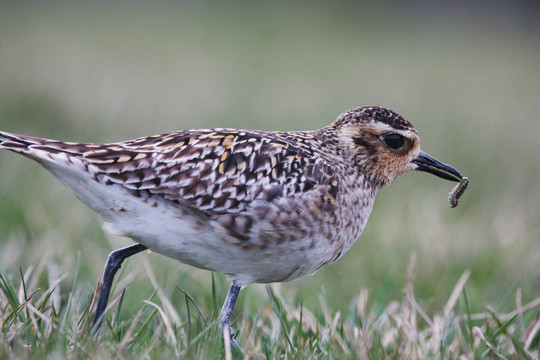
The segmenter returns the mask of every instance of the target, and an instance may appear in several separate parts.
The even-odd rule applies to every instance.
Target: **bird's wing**
[[[5,139],[0,142],[0,146],[22,154],[39,161],[51,161],[47,158],[58,153],[80,160],[97,181],[109,184],[118,184],[134,192],[147,192],[198,210],[208,214],[240,213],[256,200],[271,202],[279,198],[305,192],[322,185],[327,186],[329,192],[338,191],[332,168],[309,144],[314,134],[309,132],[287,133],[224,129],[182,131],[108,144],[90,144],[63,142],[0,132]]]
[[[97,159],[101,161],[114,157],[116,161],[110,164],[95,164],[103,171],[103,175],[109,180],[136,191],[146,190],[153,194],[162,196],[166,199],[192,207],[209,214],[242,212],[252,202],[256,200],[271,201],[281,197],[308,190],[318,184],[330,181],[330,174],[323,175],[330,170],[307,149],[288,140],[285,133],[272,133],[238,130],[217,129],[206,130],[183,131],[155,137],[143,138],[118,144],[122,149],[118,157],[114,148],[110,154],[100,152],[84,154],[88,160]]]

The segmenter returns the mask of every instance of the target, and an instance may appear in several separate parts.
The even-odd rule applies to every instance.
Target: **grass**
[[[453,185],[425,174],[407,174],[380,192],[365,232],[344,258],[309,277],[266,289],[258,285],[243,290],[234,313],[238,341],[248,353],[261,358],[511,358],[538,358],[538,298],[540,239],[540,157],[537,150],[540,106],[540,56],[535,12],[522,4],[504,9],[459,5],[447,8],[426,4],[360,5],[346,1],[337,3],[188,3],[134,3],[96,4],[73,2],[4,4],[0,16],[0,129],[65,140],[106,142],[186,128],[225,127],[291,130],[323,127],[345,109],[368,104],[385,105],[405,115],[418,128],[424,151],[456,167],[472,181],[457,209],[449,209],[445,198]],[[37,165],[8,152],[0,152],[0,195],[1,345],[3,358],[172,358],[214,358],[222,356],[222,346],[214,322],[229,285],[223,277],[191,268],[152,253],[131,258],[118,276],[105,328],[96,342],[87,333],[94,290],[109,251],[130,243],[101,231],[101,220]]]
[[[346,312],[332,310],[328,303],[328,293],[323,289],[319,296],[317,309],[308,309],[302,303],[292,302],[279,293],[279,287],[266,286],[267,297],[259,293],[257,302],[264,305],[255,311],[239,312],[233,323],[237,339],[250,358],[332,359],[355,358],[384,359],[470,359],[491,358],[514,359],[538,358],[537,348],[540,337],[539,298],[521,305],[520,292],[516,293],[516,309],[510,313],[502,314],[490,309],[483,313],[471,313],[466,283],[471,273],[465,272],[450,293],[444,306],[430,316],[423,310],[414,294],[414,256],[408,268],[408,281],[404,286],[402,299],[389,303],[381,312],[369,307],[369,293],[365,288],[355,296]],[[67,286],[65,274],[56,279],[51,279],[47,289],[35,287],[36,279],[45,275],[33,268],[13,279],[0,272],[0,323],[2,327],[0,352],[1,358],[149,358],[164,359],[173,357],[202,359],[222,357],[224,351],[216,324],[219,305],[225,294],[226,283],[222,278],[212,278],[207,288],[212,290],[210,295],[197,298],[177,287],[185,300],[176,306],[171,306],[171,300],[157,286],[136,312],[126,315],[123,308],[126,292],[132,292],[131,288],[120,289],[113,297],[102,330],[96,339],[90,332],[94,302],[92,293],[78,280]],[[67,288],[65,293],[57,293],[60,287]]]

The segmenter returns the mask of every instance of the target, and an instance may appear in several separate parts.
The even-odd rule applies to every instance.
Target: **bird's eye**
[[[383,135],[381,138],[385,145],[389,147],[390,149],[395,150],[399,150],[405,143],[405,139],[402,135],[395,133],[389,133],[391,134]]]

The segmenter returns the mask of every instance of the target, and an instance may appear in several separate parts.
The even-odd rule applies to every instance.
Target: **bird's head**
[[[402,116],[388,109],[374,106],[367,106],[353,109],[342,114],[331,126],[337,133],[340,150],[344,157],[348,157],[368,179],[378,186],[386,185],[399,176],[409,171],[415,170],[428,172],[445,179],[458,182],[463,177],[456,169],[437,160],[421,151],[418,133],[411,123]]]

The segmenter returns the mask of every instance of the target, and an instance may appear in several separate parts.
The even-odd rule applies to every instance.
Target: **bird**
[[[84,203],[103,217],[106,229],[114,234],[131,238],[135,244],[111,252],[106,262],[92,327],[97,332],[101,326],[114,277],[125,259],[147,249],[195,267],[224,274],[232,281],[218,319],[225,345],[238,346],[231,334],[230,317],[241,289],[249,284],[285,282],[310,274],[342,257],[358,239],[367,222],[378,190],[408,171],[424,171],[447,180],[459,182],[463,177],[455,168],[437,160],[421,150],[418,132],[409,121],[394,111],[378,106],[362,106],[344,112],[331,124],[316,130],[302,131],[263,131],[222,128],[183,130],[126,141],[102,144],[66,142],[21,135],[0,131],[0,147],[25,156],[38,162],[68,188]]]

